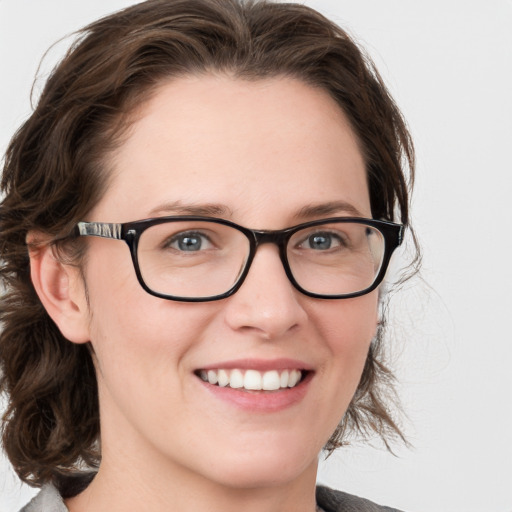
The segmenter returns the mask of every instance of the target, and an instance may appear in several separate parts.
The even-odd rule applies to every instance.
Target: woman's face
[[[95,354],[100,396],[103,464],[121,467],[135,460],[137,468],[207,480],[232,487],[252,487],[289,482],[315,472],[317,456],[345,412],[357,386],[377,321],[377,292],[350,300],[320,300],[301,295],[288,281],[275,246],[265,244],[259,248],[247,278],[238,293],[224,300],[202,303],[185,303],[160,299],[145,292],[136,279],[128,248],[124,242],[90,237],[85,273],[89,304],[88,321],[90,338]],[[364,163],[354,136],[337,104],[324,92],[287,77],[248,82],[222,76],[186,77],[164,84],[142,108],[126,139],[110,160],[113,178],[106,194],[85,221],[124,222],[159,216],[190,213],[221,217],[253,229],[279,229],[324,217],[357,215],[371,217]],[[307,378],[296,387],[277,391],[250,391],[213,385],[199,378],[202,370],[266,371],[307,370]]]

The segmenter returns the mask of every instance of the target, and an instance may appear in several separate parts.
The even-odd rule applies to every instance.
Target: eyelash
[[[199,238],[201,242],[200,251],[205,240],[208,244],[212,245],[211,239],[205,234],[200,232],[194,231],[191,232],[185,231],[176,234],[166,240],[163,246],[164,249],[169,248],[182,252],[199,252],[197,251],[187,251],[183,249],[172,247],[172,245],[176,243],[180,244],[180,239],[187,238]]]

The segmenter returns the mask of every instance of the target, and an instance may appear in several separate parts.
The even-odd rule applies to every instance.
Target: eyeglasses
[[[401,243],[404,227],[391,222],[359,218],[332,218],[312,221],[281,230],[252,230],[223,219],[194,216],[172,216],[122,223],[79,222],[76,227],[76,236],[93,236],[123,240],[127,243],[139,283],[150,294],[161,298],[178,301],[198,302],[219,300],[231,296],[239,289],[248,273],[258,247],[266,242],[277,245],[285,273],[295,288],[307,296],[325,299],[338,299],[356,297],[369,293],[381,283],[393,252]]]

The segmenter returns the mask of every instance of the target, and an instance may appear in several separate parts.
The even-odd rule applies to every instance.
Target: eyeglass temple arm
[[[398,245],[399,247],[402,243],[404,239],[405,227],[406,226],[402,225],[401,224],[398,236]]]
[[[118,223],[85,222],[78,222],[77,227],[78,235],[83,236],[94,236],[115,239],[122,239],[122,225]]]

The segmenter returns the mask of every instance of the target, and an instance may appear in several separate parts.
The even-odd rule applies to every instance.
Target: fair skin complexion
[[[275,246],[267,243],[259,248],[246,281],[235,295],[217,302],[189,303],[162,300],[145,292],[137,281],[125,242],[90,237],[84,272],[89,299],[87,304],[82,278],[74,268],[59,263],[48,248],[32,254],[32,274],[36,288],[47,309],[66,337],[77,344],[90,341],[94,350],[100,398],[102,464],[97,476],[85,492],[66,502],[71,512],[96,511],[279,511],[313,512],[318,454],[346,410],[356,388],[377,323],[378,292],[347,300],[319,300],[302,295],[288,282]],[[125,222],[157,216],[180,214],[215,204],[216,215],[254,229],[280,229],[303,222],[329,216],[371,216],[364,163],[354,135],[338,106],[326,93],[287,77],[248,82],[223,76],[182,77],[162,85],[142,108],[125,140],[107,162],[113,173],[107,192],[85,221]],[[263,370],[279,365],[307,368],[310,376],[299,398],[289,403],[276,397],[289,391],[259,392],[259,403],[221,397],[196,375],[200,369],[232,365],[246,369],[254,365]],[[327,205],[331,211],[321,213],[310,206]]]

